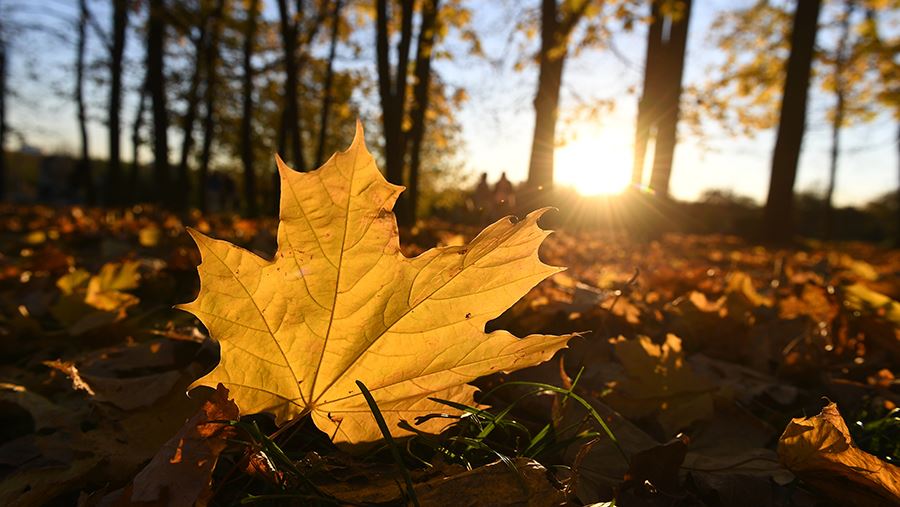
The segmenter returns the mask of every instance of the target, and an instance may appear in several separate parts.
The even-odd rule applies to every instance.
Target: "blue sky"
[[[513,182],[526,178],[534,116],[532,102],[537,72],[535,66],[513,69],[521,40],[511,36],[516,16],[526,9],[537,8],[538,1],[497,0],[492,2],[472,0],[473,21],[489,59],[466,56],[436,63],[436,68],[448,85],[464,87],[470,98],[457,114],[463,128],[464,149],[458,157],[470,176],[486,170],[494,180],[504,170]],[[636,98],[628,89],[638,89],[642,76],[645,32],[640,27],[633,33],[617,33],[615,43],[624,59],[617,58],[607,51],[586,50],[568,60],[564,77],[560,137],[567,142],[558,161],[557,172],[561,185],[581,180],[586,174],[596,179],[621,179],[629,174]],[[39,55],[32,67],[13,50],[11,84],[20,98],[10,105],[9,122],[12,127],[24,133],[27,143],[49,150],[75,151],[78,145],[74,105],[56,89],[66,90],[75,49],[48,36],[32,34],[15,42],[19,48]],[[711,129],[703,141],[692,137],[681,128],[671,185],[675,197],[692,200],[708,188],[727,188],[762,201],[767,189],[774,132],[763,132],[751,139],[728,137]],[[897,125],[886,113],[870,124],[845,129],[835,201],[840,205],[863,203],[897,187]],[[796,189],[823,189],[826,183],[831,134],[823,113],[830,99],[815,90],[812,96],[808,124]],[[709,40],[709,25],[719,11],[749,4],[749,0],[695,0],[690,28],[685,83],[700,81],[718,56]],[[0,7],[25,3],[34,7],[25,18],[56,25],[73,32],[57,19],[73,12],[74,0],[43,0],[32,2],[0,0]],[[94,84],[88,90],[96,119],[91,128],[91,151],[94,156],[106,156],[106,135],[101,120],[107,90]],[[603,99],[615,99],[615,107],[592,121],[571,119],[579,104],[588,105]],[[355,63],[374,70],[374,57],[370,47],[363,51],[364,61]],[[106,2],[90,2],[96,14],[106,23]],[[123,134],[124,153],[130,153],[129,136]],[[267,15],[273,15],[274,2],[268,2]],[[88,49],[102,51],[95,39]],[[128,97],[128,108],[133,107],[134,97]],[[459,45],[451,40],[447,42],[453,50]],[[131,111],[124,116],[130,123]],[[131,53],[139,61],[140,53]]]
[[[537,69],[527,68],[521,72],[514,71],[511,63],[498,69],[486,63],[478,65],[461,62],[438,68],[465,84],[472,98],[461,113],[469,154],[468,165],[474,170],[496,175],[504,169],[513,181],[526,178],[534,116],[531,105]],[[617,33],[615,44],[627,61],[623,62],[608,52],[587,50],[566,63],[563,87],[563,116],[578,104],[598,99],[616,98],[614,110],[600,117],[601,133],[583,135],[585,143],[596,145],[596,159],[577,171],[629,172],[637,97],[627,93],[630,88],[639,89],[642,78],[645,30],[639,28],[634,34]],[[671,188],[677,198],[694,199],[708,188],[728,188],[763,202],[767,191],[774,131],[762,132],[752,139],[727,137],[711,128],[703,141],[691,137],[685,129],[680,129],[680,143],[676,149]],[[897,187],[897,125],[887,113],[872,123],[844,130],[835,201],[840,205],[862,203]],[[831,132],[823,114],[830,98],[813,90],[796,189],[824,189],[827,181]],[[719,12],[752,3],[733,0],[695,0],[689,35],[685,83],[699,82],[718,56],[709,41],[709,25]],[[500,56],[508,49],[509,8],[482,8],[474,19],[489,54]],[[560,128],[566,134],[576,133],[586,125],[577,122]],[[498,3],[513,8],[517,2],[507,1]]]

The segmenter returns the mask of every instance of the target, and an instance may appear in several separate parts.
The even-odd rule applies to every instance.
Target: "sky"
[[[606,98],[617,98],[613,111],[601,115],[598,125],[562,125],[563,138],[574,134],[576,139],[558,151],[556,173],[559,181],[560,171],[578,176],[588,172],[601,173],[620,182],[630,177],[637,98],[627,90],[641,88],[646,30],[639,29],[630,34],[616,33],[615,45],[626,62],[606,51],[586,51],[567,61],[563,78],[562,116],[578,104]],[[472,98],[461,113],[471,169],[494,176],[505,170],[512,181],[526,179],[534,116],[532,105],[537,72],[534,68],[516,73],[511,64],[498,68],[487,63],[475,66],[465,62],[438,69],[464,83]],[[676,199],[694,200],[707,189],[730,189],[764,203],[768,186],[774,131],[762,132],[753,139],[728,137],[711,129],[704,140],[693,138],[681,127],[673,167],[671,190]],[[887,113],[869,124],[844,130],[835,201],[839,205],[860,204],[898,187],[897,125]],[[831,131],[823,116],[827,98],[813,92],[796,186],[796,190],[823,190],[827,182]],[[686,59],[685,84],[700,81],[718,56],[711,48],[709,27],[717,13],[752,3],[739,0],[694,0]],[[517,2],[492,2],[500,8],[482,8],[474,19],[487,53],[498,56],[511,49],[508,42],[509,8]],[[559,160],[568,147],[583,155]],[[580,158],[586,160],[574,167],[564,165]]]
[[[524,10],[538,7],[537,0],[470,0],[475,31],[481,36],[485,57],[464,56],[436,62],[435,69],[449,86],[465,88],[469,98],[456,114],[462,126],[462,152],[458,155],[470,182],[482,171],[493,181],[504,171],[514,183],[526,179],[534,118],[532,103],[537,75],[536,65],[526,65],[520,70],[513,68],[523,41],[514,35],[514,21]],[[640,26],[632,33],[617,32],[613,41],[620,56],[601,50],[585,50],[567,60],[564,74],[556,174],[557,183],[593,193],[622,187],[630,177],[637,96],[633,93],[641,83],[646,31]],[[11,84],[19,97],[10,105],[9,124],[24,134],[26,143],[43,149],[75,152],[78,142],[74,103],[63,95],[76,50],[52,36],[32,34],[17,41],[19,48],[38,53],[37,66],[17,57],[13,46]],[[671,190],[676,199],[695,200],[707,189],[729,189],[763,203],[767,191],[774,131],[762,132],[753,138],[731,138],[712,127],[703,139],[694,138],[682,127],[674,161]],[[835,202],[839,205],[862,204],[897,187],[897,123],[886,113],[873,122],[844,130]],[[796,189],[821,191],[826,187],[831,133],[823,115],[829,99],[816,91],[812,94]],[[709,25],[719,12],[749,4],[750,0],[694,0],[688,44],[684,84],[701,81],[719,57],[709,39]],[[35,23],[48,23],[71,31],[71,27],[55,21],[73,12],[74,0],[0,0],[0,7],[24,3],[30,7],[22,16]],[[88,88],[94,119],[90,128],[92,157],[106,157],[106,133],[101,121],[106,91],[96,82]],[[615,107],[590,120],[574,117],[577,110],[613,98]],[[370,45],[354,65],[370,68],[374,75],[374,52]],[[106,21],[105,2],[90,2],[97,17]],[[449,49],[462,53],[459,41],[451,37],[445,43]],[[130,55],[139,62],[138,41],[132,41]],[[123,153],[131,153],[129,134],[123,135]],[[104,51],[96,40],[89,42],[89,51]],[[274,2],[268,2],[266,16],[274,16]],[[133,93],[125,107],[134,108]]]

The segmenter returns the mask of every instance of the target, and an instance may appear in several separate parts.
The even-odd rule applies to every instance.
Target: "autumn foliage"
[[[242,501],[445,505],[462,499],[476,505],[581,505],[615,500],[619,505],[889,505],[898,501],[898,438],[896,365],[900,359],[900,255],[868,245],[807,245],[793,250],[770,250],[732,237],[671,235],[643,242],[611,233],[562,231],[550,236],[537,225],[543,211],[501,220],[483,230],[431,221],[398,232],[391,209],[400,191],[379,174],[359,132],[352,145],[316,171],[301,174],[279,163],[283,189],[280,221],[174,214],[138,207],[123,211],[2,207],[0,356],[2,424],[0,503],[7,505],[233,504]],[[386,444],[375,415],[383,417],[394,444]],[[375,402],[367,404],[356,381],[366,385]]]

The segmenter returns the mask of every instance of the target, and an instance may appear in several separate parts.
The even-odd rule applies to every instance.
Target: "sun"
[[[571,187],[584,196],[609,195],[622,193],[630,183],[633,157],[632,152],[632,141],[625,128],[594,128],[588,127],[579,131],[578,137],[555,150],[555,170],[554,180],[560,186]]]

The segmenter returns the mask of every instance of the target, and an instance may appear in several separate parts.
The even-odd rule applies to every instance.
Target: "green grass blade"
[[[511,381],[499,385],[487,392],[483,397],[486,399],[501,387],[518,385],[539,388],[544,391],[548,391],[558,393],[572,398],[586,409],[600,426],[613,443],[627,464],[629,462],[629,458],[610,429],[601,416],[588,401],[570,390],[548,384],[536,382],[518,381]]]
[[[360,389],[370,409],[383,436],[389,447],[395,461],[399,467],[406,483],[409,498],[416,507],[420,506],[415,492],[410,474],[403,461],[399,448],[393,438],[381,413],[373,397],[362,381],[356,379],[356,384]]]

